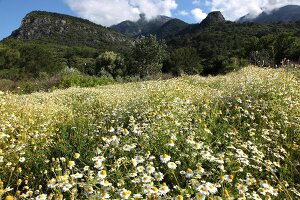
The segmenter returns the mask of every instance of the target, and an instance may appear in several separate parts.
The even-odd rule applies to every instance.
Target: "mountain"
[[[174,36],[189,26],[189,24],[181,20],[177,19],[171,19],[160,27],[160,28],[153,32],[151,32],[151,34],[156,35],[158,38],[165,39],[169,38]]]
[[[131,44],[131,39],[123,35],[112,30],[112,29],[101,26],[84,19],[79,18],[62,14],[48,12],[42,11],[33,11],[25,16],[19,29],[13,32],[8,39],[12,38],[22,40],[28,40],[41,41],[59,44],[63,45],[76,46],[87,46],[97,48],[108,49],[113,46],[117,48],[122,48]]]
[[[180,35],[189,34],[197,32],[202,29],[208,27],[221,25],[225,23],[228,23],[228,21],[226,21],[224,17],[220,11],[214,11],[210,13],[209,13],[206,18],[199,23],[195,24],[191,24],[177,34]]]
[[[214,11],[210,13],[209,13],[207,17],[200,23],[200,25],[205,27],[208,26],[215,25],[217,24],[226,22],[225,18],[224,17],[220,11]]]
[[[250,14],[244,16],[239,19],[238,22],[242,23],[246,22],[263,23],[279,23],[277,22],[287,23],[300,21],[300,6],[294,5],[289,5],[276,9],[275,9],[269,12],[264,12],[262,13],[258,16],[254,18],[252,18],[251,19]]]
[[[135,22],[127,20],[116,25],[111,26],[112,29],[118,32],[131,37],[136,37],[142,35],[147,35],[151,33],[156,31],[158,29],[164,24],[172,19],[172,18],[165,16],[160,15],[152,19],[148,20],[146,18],[144,14],[141,14],[139,20]]]

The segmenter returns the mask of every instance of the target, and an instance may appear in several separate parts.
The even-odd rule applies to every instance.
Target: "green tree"
[[[16,67],[19,63],[20,59],[20,53],[17,49],[11,48],[8,46],[4,45],[0,45],[0,69],[8,69],[12,67]]]
[[[132,66],[131,72],[136,75],[143,77],[155,75],[161,73],[161,70],[163,66],[163,62],[166,56],[166,49],[167,47],[164,41],[159,42],[156,37],[151,35],[148,37],[144,37],[137,41],[132,51],[132,52],[131,56],[133,61]]]
[[[110,75],[114,77],[115,78],[119,76],[123,76],[125,74],[126,70],[126,68],[124,60],[120,55],[112,51],[107,51],[98,56],[98,57],[96,60],[96,73],[100,75]]]
[[[171,52],[170,56],[166,63],[166,67],[174,74],[176,75],[185,74],[199,74],[203,71],[203,66],[201,65],[201,61],[199,57],[196,49],[191,47],[182,47]]]
[[[291,36],[290,34],[283,33],[276,37],[274,41],[274,59],[277,64],[279,64],[283,59],[288,58],[289,58],[295,45],[296,38]]]
[[[38,76],[41,72],[45,72],[51,74],[53,74],[61,69],[61,65],[60,60],[55,57],[52,52],[51,52],[46,48],[40,45],[28,44],[30,45],[25,45],[21,46],[20,51],[20,67],[22,67],[23,71],[34,76]]]

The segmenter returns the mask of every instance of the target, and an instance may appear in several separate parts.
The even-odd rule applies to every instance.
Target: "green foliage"
[[[20,60],[20,53],[17,49],[11,48],[10,47],[6,45],[0,44],[0,70],[3,69],[7,69],[12,67],[16,67],[18,64]]]
[[[167,70],[171,70],[169,71],[176,75],[187,74],[199,74],[202,72],[203,68],[201,61],[195,48],[187,47],[183,47],[172,51],[170,56],[166,62],[164,68]]]
[[[117,53],[110,51],[106,51],[97,57],[96,64],[96,69],[95,73],[101,75],[109,75],[115,78],[119,76],[124,76],[126,72],[126,68],[124,58],[117,54]]]
[[[257,64],[261,66],[272,66],[279,65],[282,59],[286,58],[298,62],[300,49],[299,33],[300,29],[297,24],[239,24],[231,22],[225,22],[203,28],[199,25],[194,25],[181,34],[168,40],[167,43],[171,50],[186,47],[192,47],[197,49],[198,55],[202,61],[204,68],[203,75],[216,74],[224,72],[223,68],[230,63],[232,58],[235,58],[244,62],[246,60],[254,64]]]
[[[15,82],[11,80],[7,79],[1,79],[0,77],[0,91],[10,91],[15,90]]]
[[[4,79],[17,80],[22,78],[22,73],[20,68],[12,67],[13,68],[5,69],[0,70],[0,79]]]
[[[63,76],[62,80],[59,86],[61,88],[67,88],[76,86],[79,87],[92,87],[110,84],[114,83],[114,81],[112,78],[105,76],[98,77],[85,75],[74,73],[75,74],[70,74]]]
[[[105,28],[84,20],[57,14],[44,12],[33,12],[27,16],[27,25],[14,33],[11,39],[0,42],[0,79],[6,79],[16,81],[17,83],[32,82],[43,83],[39,80],[54,77],[64,69],[70,68],[76,69],[84,75],[97,76],[107,76],[119,81],[127,80],[150,79],[161,77],[161,72],[177,75],[188,74],[215,75],[237,70],[249,63],[264,67],[280,65],[283,59],[289,60],[293,63],[300,63],[300,31],[299,24],[240,24],[229,22],[224,22],[203,27],[198,24],[189,26],[177,20],[171,20],[158,30],[163,32],[168,44],[168,49],[164,41],[159,41],[155,36],[151,36],[138,39],[134,43],[130,40]],[[20,30],[30,31],[33,25],[28,22],[30,21],[38,27],[36,34],[30,38],[24,38],[27,40],[13,39],[16,35],[21,34]],[[52,27],[48,36],[42,33],[48,26],[40,21],[47,18],[52,23],[56,21],[59,25]],[[69,31],[65,29],[58,33],[58,28],[68,22]],[[99,37],[98,32],[105,35]],[[178,32],[180,27],[185,30]],[[35,86],[30,88],[40,88]],[[119,41],[124,39],[123,43]]]
[[[154,75],[160,73],[161,71],[166,54],[166,44],[162,41],[158,41],[156,37],[156,36],[151,35],[148,37],[144,37],[140,39],[136,42],[135,46],[132,51],[132,55],[131,56],[133,60],[132,72],[133,74],[137,74],[143,77]]]
[[[33,45],[25,45],[20,48],[20,53],[21,57],[20,61],[20,65],[26,73],[32,74],[34,77],[38,76],[39,72],[43,72],[52,73],[58,72],[61,68],[59,61],[54,56],[51,52],[45,49],[41,46]]]

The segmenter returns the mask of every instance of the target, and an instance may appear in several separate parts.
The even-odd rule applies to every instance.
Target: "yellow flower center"
[[[6,196],[5,200],[14,200],[14,197],[10,195]]]

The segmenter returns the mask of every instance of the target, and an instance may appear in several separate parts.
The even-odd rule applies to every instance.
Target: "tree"
[[[296,38],[291,36],[290,34],[283,33],[276,37],[274,43],[274,51],[275,49],[274,58],[275,62],[278,64],[284,59],[289,57],[292,53],[291,53],[293,48],[296,44],[295,45]]]
[[[16,49],[8,47],[10,46],[0,45],[0,70],[3,69],[7,69],[12,67],[16,67],[18,65],[20,58],[20,52]]]
[[[23,68],[24,72],[25,72],[34,76],[38,76],[40,72],[45,72],[51,74],[53,74],[60,70],[61,70],[61,65],[60,60],[55,57],[52,52],[51,52],[43,46],[39,45],[32,44],[28,44],[20,47],[20,67]]]
[[[132,66],[132,70],[131,72],[136,75],[143,77],[154,75],[161,73],[162,65],[163,67],[163,62],[166,56],[166,51],[167,45],[163,42],[159,42],[155,36],[150,35],[149,37],[144,37],[137,41],[132,51],[131,58],[132,56],[133,61]]]
[[[175,51],[171,52],[170,56],[166,63],[166,67],[164,65],[165,71],[171,71],[173,74],[177,75],[184,74],[199,74],[203,71],[203,66],[201,65],[201,61],[199,57],[195,48],[189,47],[185,47],[177,49]]]
[[[110,75],[114,77],[115,78],[118,76],[123,76],[125,73],[126,69],[125,65],[124,60],[121,56],[116,53],[112,51],[107,51],[98,56],[98,57],[96,61],[96,73],[100,75]]]

